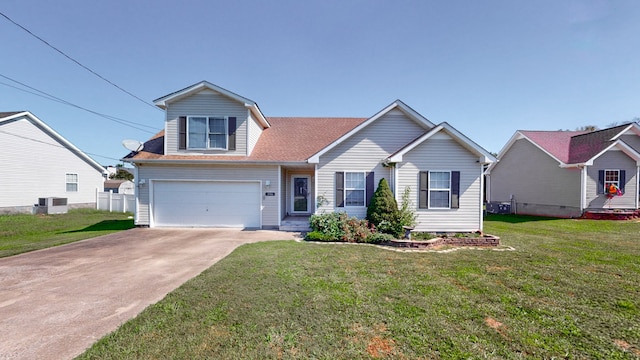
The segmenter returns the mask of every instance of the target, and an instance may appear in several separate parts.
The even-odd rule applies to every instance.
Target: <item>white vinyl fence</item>
[[[131,194],[124,194],[109,192],[102,192],[98,191],[96,197],[96,205],[98,210],[107,210],[111,212],[135,212],[135,195]]]

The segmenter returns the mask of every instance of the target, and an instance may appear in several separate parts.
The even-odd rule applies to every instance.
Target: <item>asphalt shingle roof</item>
[[[143,150],[138,153],[131,153],[124,158],[138,160],[203,160],[216,161],[303,162],[365,121],[367,118],[337,118],[315,117],[266,117],[271,126],[263,131],[250,156],[191,155],[164,155],[164,131],[160,132],[144,144]]]
[[[573,136],[584,134],[584,131],[519,131],[536,144],[564,163],[568,163],[570,151],[570,141]]]
[[[13,112],[0,112],[0,119],[14,115],[25,111],[15,111]]]
[[[591,132],[579,131],[519,131],[536,144],[554,156],[565,164],[576,164],[588,161],[613,143],[612,139],[630,125],[628,124]]]

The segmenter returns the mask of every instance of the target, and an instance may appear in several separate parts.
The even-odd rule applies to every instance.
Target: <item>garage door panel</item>
[[[186,181],[155,181],[154,185],[153,198],[153,217],[155,226],[217,227],[260,227],[260,182]]]

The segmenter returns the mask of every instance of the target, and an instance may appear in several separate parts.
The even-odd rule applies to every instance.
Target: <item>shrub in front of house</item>
[[[378,232],[390,234],[398,238],[402,237],[405,231],[404,227],[411,227],[415,226],[416,220],[416,214],[412,207],[410,195],[411,190],[410,187],[406,187],[403,193],[400,208],[398,205],[393,194],[390,189],[387,182],[384,178],[380,180],[378,187],[371,200],[371,202],[367,209],[367,218],[376,228]]]
[[[343,212],[331,213],[315,214],[310,217],[310,226],[313,231],[309,232],[304,239],[314,241],[333,241],[356,242],[367,242],[367,238],[375,232],[370,227],[368,221],[349,216]]]
[[[311,231],[306,234],[305,239],[305,240],[310,241],[318,241],[322,242],[333,241],[337,241],[319,231]]]
[[[395,239],[395,236],[394,236],[390,234],[379,232],[374,232],[367,237],[364,242],[374,244],[378,244],[390,241]]]
[[[367,220],[376,227],[378,231],[395,235],[396,237],[402,230],[398,231],[398,206],[394,196],[385,178],[382,178],[379,183],[377,188],[371,199],[369,206],[367,208]]]
[[[342,241],[344,236],[343,223],[348,217],[346,213],[334,212],[330,213],[315,214],[310,217],[310,226],[313,231],[311,232],[317,232],[323,234],[326,239],[325,241]]]

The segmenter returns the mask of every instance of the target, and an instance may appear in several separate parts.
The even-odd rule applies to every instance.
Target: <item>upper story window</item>
[[[67,173],[66,176],[66,192],[77,192],[78,190],[78,174],[72,173]]]
[[[187,145],[189,149],[210,149],[227,150],[227,128],[227,118],[223,117],[189,116],[187,119],[187,132],[188,134]]]

